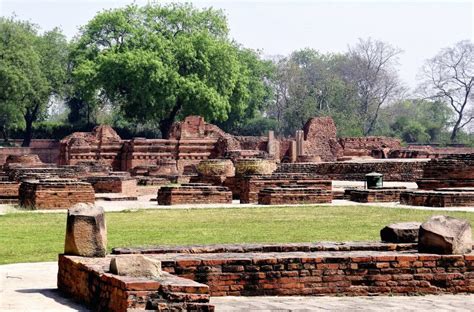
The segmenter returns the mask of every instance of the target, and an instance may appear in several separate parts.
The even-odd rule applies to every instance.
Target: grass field
[[[386,224],[401,221],[423,221],[433,214],[445,214],[466,219],[474,223],[474,213],[462,212],[443,212],[356,206],[327,206],[309,207],[215,209],[171,210],[144,210],[129,212],[106,213],[109,247],[192,244],[262,242],[301,242],[367,240],[379,240],[379,230]],[[0,215],[0,264],[20,262],[54,261],[63,250],[66,220],[66,213],[42,213],[23,212]]]

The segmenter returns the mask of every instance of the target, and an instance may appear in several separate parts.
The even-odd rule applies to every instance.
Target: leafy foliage
[[[231,115],[236,119],[246,114],[251,116],[268,91],[264,86],[262,65],[257,54],[240,48],[228,39],[228,31],[225,18],[221,11],[210,9],[198,10],[187,4],[177,4],[165,5],[150,4],[143,7],[132,5],[122,9],[117,9],[101,12],[88,23],[82,30],[74,52],[74,64],[73,75],[79,92],[85,101],[96,102],[98,97],[103,96],[103,100],[120,106],[122,112],[127,119],[142,122],[155,121],[166,138],[173,122],[177,118],[191,114],[200,114],[210,121],[226,121]]]

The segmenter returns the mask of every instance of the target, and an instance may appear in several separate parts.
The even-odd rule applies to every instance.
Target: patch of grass
[[[379,230],[386,224],[404,221],[423,221],[434,214],[445,214],[474,221],[474,213],[464,212],[427,211],[374,207],[348,206],[326,206],[306,207],[213,209],[169,210],[146,210],[106,213],[109,247],[197,244],[261,242],[297,242],[379,240]],[[0,216],[0,264],[20,262],[53,261],[57,258],[57,254],[63,252],[66,220],[66,213],[41,213],[19,212]]]

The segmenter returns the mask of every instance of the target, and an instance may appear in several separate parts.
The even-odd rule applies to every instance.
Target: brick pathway
[[[215,297],[210,300],[216,307],[216,311],[325,311],[349,311],[353,312],[364,311],[428,311],[432,312],[453,311],[461,312],[474,311],[474,295],[443,295],[439,296],[429,295],[428,296],[410,297],[403,296],[353,297]]]

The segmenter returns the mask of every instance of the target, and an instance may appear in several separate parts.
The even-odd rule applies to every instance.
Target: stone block
[[[74,255],[88,257],[105,257],[106,253],[107,237],[107,232],[103,208],[95,206],[91,204],[78,204],[68,210],[65,246],[64,253],[68,255]]]
[[[419,229],[421,225],[421,222],[403,222],[401,223],[396,223],[385,226],[380,232],[381,240],[385,242],[398,243],[413,243],[418,241],[418,235]]]
[[[139,277],[156,278],[162,276],[161,265],[161,261],[154,259],[141,255],[129,255],[125,256],[116,257],[112,258],[110,264],[110,272],[114,274],[124,276]]]
[[[449,216],[441,216],[434,216],[420,226],[418,248],[419,252],[442,254],[463,254],[471,252],[472,248],[472,235],[470,223],[466,220],[454,218]]]

